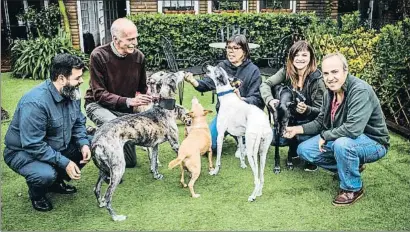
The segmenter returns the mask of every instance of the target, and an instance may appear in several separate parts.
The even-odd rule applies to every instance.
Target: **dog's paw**
[[[220,170],[214,169],[210,171],[209,174],[212,175],[217,175],[219,171]]]
[[[242,155],[240,149],[238,148],[235,153],[235,157],[237,158],[241,158]]]
[[[154,175],[154,179],[158,180],[162,180],[163,179],[163,175],[159,173],[155,174]]]
[[[281,171],[280,167],[274,167],[274,172],[275,174],[279,174]]]
[[[101,208],[106,207],[107,203],[103,200],[100,200],[99,203],[99,207]]]
[[[241,163],[240,167],[243,169],[247,168],[247,166],[244,161],[243,163]]]
[[[287,162],[287,169],[289,170],[293,170],[294,168],[294,166],[292,162]]]
[[[254,196],[249,196],[248,198],[248,202],[252,202],[255,201],[256,197]]]
[[[127,217],[124,215],[116,215],[112,216],[112,219],[115,221],[122,221],[126,220]]]
[[[195,194],[191,196],[194,198],[199,198],[200,196],[200,194]]]
[[[157,165],[158,167],[162,167],[162,163],[161,165],[160,161],[157,161]]]

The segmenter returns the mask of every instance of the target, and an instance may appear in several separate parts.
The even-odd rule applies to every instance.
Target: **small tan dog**
[[[175,167],[179,164],[181,172],[181,177],[180,181],[183,187],[187,187],[184,180],[184,167],[191,173],[191,178],[188,184],[192,197],[197,199],[201,195],[195,193],[193,187],[195,182],[198,178],[200,174],[201,170],[201,155],[202,155],[208,152],[209,170],[213,170],[211,142],[212,143],[210,131],[208,125],[206,121],[206,114],[213,112],[209,110],[204,110],[202,106],[198,101],[198,99],[194,97],[192,100],[192,106],[191,110],[188,114],[192,119],[192,123],[189,130],[188,135],[182,142],[179,148],[178,155],[176,159],[171,161],[168,166],[170,170]]]

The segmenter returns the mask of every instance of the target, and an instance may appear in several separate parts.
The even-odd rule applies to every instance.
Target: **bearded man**
[[[84,64],[79,57],[68,54],[58,54],[53,58],[50,79],[37,86],[23,96],[19,102],[5,137],[4,161],[14,171],[24,177],[28,186],[28,192],[34,209],[41,211],[49,211],[53,209],[52,205],[46,197],[46,193],[51,192],[63,194],[71,194],[77,192],[76,188],[65,183],[64,180],[80,179],[81,175],[80,169],[89,161],[91,156],[90,145],[91,137],[87,137],[85,124],[86,119],[81,110],[79,86],[84,82],[82,77]]]
[[[118,117],[131,113],[134,106],[146,105],[151,102],[151,96],[146,94],[147,91],[145,61],[145,57],[143,53],[137,49],[138,42],[137,41],[138,33],[137,28],[133,22],[125,18],[119,18],[113,22],[111,27],[112,41],[95,49],[90,56],[90,77],[89,88],[86,93],[85,100],[85,109],[88,118],[98,127],[107,122]],[[124,151],[126,167],[136,167],[136,158],[135,145],[128,141],[124,146]],[[141,93],[136,96],[137,92]]]

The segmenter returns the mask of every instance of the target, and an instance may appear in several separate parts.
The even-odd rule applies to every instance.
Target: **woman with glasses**
[[[217,66],[222,67],[228,74],[241,80],[241,84],[237,92],[243,101],[256,106],[262,109],[264,108],[264,104],[260,94],[259,87],[262,81],[259,68],[251,62],[248,43],[244,35],[234,35],[226,41],[226,53],[227,59],[219,63]],[[215,90],[215,85],[211,78],[205,76],[201,81],[194,78],[192,73],[188,73],[185,77],[185,80],[191,84],[198,92],[205,92]],[[216,116],[209,125],[212,139],[212,147],[213,151],[216,151],[217,135],[217,130],[216,126],[217,118]],[[216,107],[217,113],[219,108],[219,101],[217,101]]]
[[[321,107],[323,94],[325,90],[325,87],[322,74],[317,67],[315,55],[311,46],[307,41],[298,41],[292,45],[289,51],[285,68],[280,69],[277,73],[265,80],[260,87],[260,91],[265,104],[270,108],[275,109],[279,102],[279,99],[275,99],[272,92],[273,88],[277,85],[286,85],[293,89],[297,90],[307,99],[303,102],[297,103],[295,110],[291,110],[293,121],[289,121],[289,125],[299,125],[314,120],[317,116]],[[299,143],[309,138],[306,136],[300,136],[289,140],[289,157],[297,157],[296,149]],[[306,162],[305,167],[305,171],[313,171],[317,170],[317,166]]]

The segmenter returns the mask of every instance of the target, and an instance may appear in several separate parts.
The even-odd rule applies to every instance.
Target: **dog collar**
[[[233,93],[235,91],[232,89],[227,91],[217,93],[217,96],[220,97],[230,93]]]
[[[173,110],[175,109],[175,105],[176,101],[175,99],[160,99],[158,104],[159,104],[160,107],[168,110]]]

